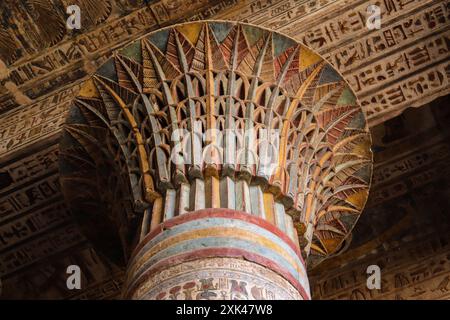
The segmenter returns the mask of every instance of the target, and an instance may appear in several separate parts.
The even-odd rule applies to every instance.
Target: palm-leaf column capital
[[[304,258],[311,267],[338,250],[358,219],[367,199],[372,170],[371,140],[364,114],[352,90],[339,73],[326,61],[301,43],[275,32],[243,23],[206,21],[176,25],[156,31],[119,50],[85,83],[73,104],[61,141],[61,181],[67,202],[79,219],[86,233],[99,247],[117,262],[126,263],[139,243],[166,222],[191,212],[210,209],[227,209],[257,217],[282,231],[298,248]]]

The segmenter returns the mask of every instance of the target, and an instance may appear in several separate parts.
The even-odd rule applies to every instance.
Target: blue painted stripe
[[[147,243],[141,248],[140,252],[147,251],[159,242],[179,234],[190,231],[205,229],[213,227],[234,227],[242,229],[248,232],[260,235],[270,240],[278,245],[290,255],[291,255],[295,262],[301,266],[303,272],[306,274],[306,270],[302,262],[295,251],[282,239],[275,234],[252,223],[237,219],[223,218],[205,218],[190,221],[176,226],[170,229],[165,230]],[[136,255],[132,262],[134,265],[136,258],[140,255]]]
[[[207,237],[199,239],[193,239],[182,241],[159,252],[146,261],[137,271],[133,277],[136,280],[152,265],[158,262],[181,253],[186,253],[207,248],[219,248],[224,247],[235,248],[247,251],[251,253],[260,255],[275,262],[287,271],[303,285],[302,276],[285,258],[273,250],[258,243],[246,240],[234,238],[232,238],[228,237]]]

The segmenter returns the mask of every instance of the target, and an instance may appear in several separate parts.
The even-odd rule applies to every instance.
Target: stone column
[[[305,260],[310,268],[329,255],[337,252],[356,221],[366,201],[372,168],[369,134],[363,112],[350,88],[332,66],[305,46],[285,36],[247,24],[208,21],[180,24],[151,33],[121,49],[86,82],[70,111],[61,141],[61,181],[66,200],[86,234],[113,261],[128,268],[123,298],[142,299],[310,299]]]

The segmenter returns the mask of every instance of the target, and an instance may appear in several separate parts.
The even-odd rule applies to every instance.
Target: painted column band
[[[205,209],[183,215],[166,221],[144,238],[135,250],[129,264],[124,295],[127,299],[133,297],[135,292],[155,275],[175,265],[195,260],[200,261],[210,258],[224,257],[243,260],[260,265],[283,278],[299,292],[303,299],[309,299],[309,286],[306,273],[306,269],[298,248],[292,240],[277,227],[258,217],[238,211],[226,209]]]
[[[233,300],[300,300],[304,299],[296,288],[285,279],[273,271],[258,264],[243,259],[220,257],[218,258],[206,258],[187,261],[168,267],[160,272],[154,273],[143,282],[128,298],[146,300],[210,300],[214,299]]]

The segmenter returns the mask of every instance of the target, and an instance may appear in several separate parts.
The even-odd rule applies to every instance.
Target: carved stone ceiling
[[[97,254],[81,234],[64,205],[58,182],[57,145],[60,129],[68,109],[82,82],[110,56],[112,51],[151,31],[177,22],[204,19],[225,19],[245,21],[279,31],[303,42],[321,54],[341,72],[357,94],[372,127],[374,138],[385,136],[390,120],[407,108],[425,105],[440,96],[449,94],[450,62],[449,58],[450,0],[390,0],[376,1],[382,10],[381,30],[369,30],[366,26],[368,1],[352,0],[170,0],[154,1],[132,0],[103,1],[85,0],[3,0],[0,4],[0,276],[3,284],[1,298],[108,298],[117,296],[120,288],[122,271]],[[417,169],[411,171],[392,168],[389,161],[375,159],[380,162],[375,172],[371,202],[391,194],[395,198],[403,187],[393,184]],[[82,291],[68,291],[65,284],[66,269],[69,264],[78,264],[83,271]],[[65,6],[78,3],[82,11],[82,30],[68,30],[65,26]],[[418,156],[418,149],[413,144],[404,146],[414,151],[396,155],[397,146],[383,151],[387,158],[397,156],[395,162]],[[424,145],[423,150],[439,157],[446,153],[435,143],[443,134],[435,132],[430,143]],[[390,175],[389,182],[381,183],[387,171]]]

